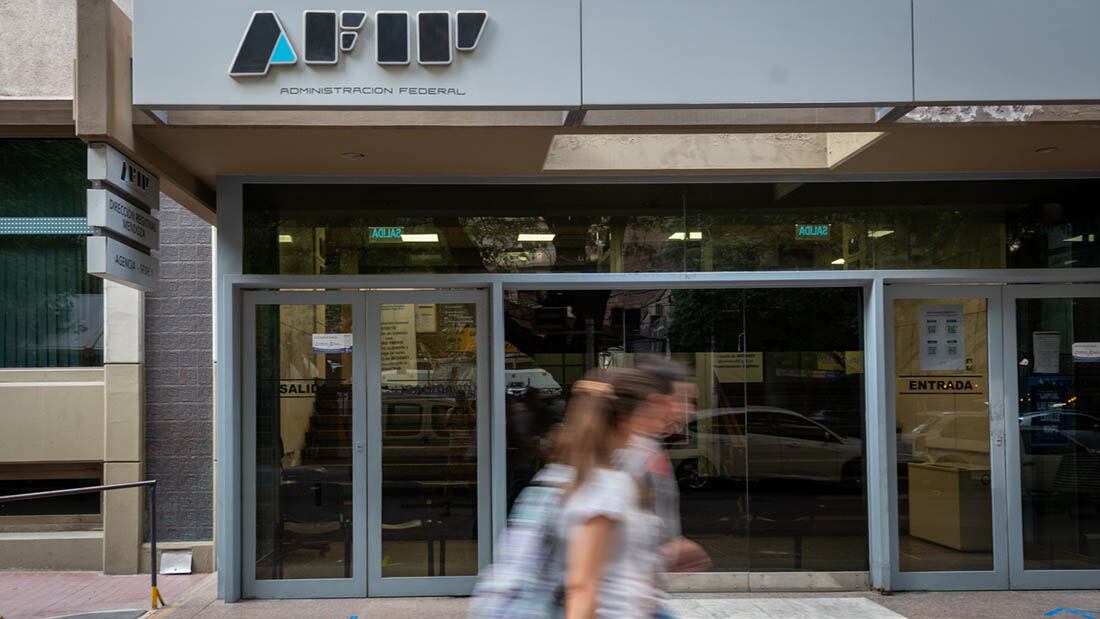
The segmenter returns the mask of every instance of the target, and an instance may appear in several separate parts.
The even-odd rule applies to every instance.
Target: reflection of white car
[[[822,425],[794,411],[772,407],[748,407],[746,427],[746,408],[727,408],[702,411],[688,424],[686,446],[671,445],[670,454],[681,483],[689,487],[701,487],[714,478],[759,480],[770,479],[791,479],[859,485],[863,476],[862,441],[854,437],[844,437]]]
[[[537,390],[542,396],[561,396],[562,388],[549,372],[540,368],[531,368],[529,369],[510,369],[505,372],[507,387],[510,395],[519,395],[529,390]]]
[[[988,467],[990,448],[990,430],[988,413],[980,411],[945,411],[925,414],[925,420],[912,430],[912,458],[914,462],[941,463],[963,463]]]

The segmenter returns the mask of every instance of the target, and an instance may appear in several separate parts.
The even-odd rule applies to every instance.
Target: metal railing
[[[145,487],[149,488],[150,563],[151,587],[151,608],[155,610],[160,606],[166,605],[158,590],[157,581],[157,552],[156,545],[157,541],[156,528],[156,480],[146,480],[140,481],[87,487],[0,496],[0,506],[8,503],[47,498],[94,493],[101,493],[112,490]]]

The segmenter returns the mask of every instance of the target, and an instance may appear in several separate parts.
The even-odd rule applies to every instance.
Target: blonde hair
[[[583,379],[573,384],[563,426],[555,437],[555,462],[574,468],[576,475],[571,491],[581,485],[593,469],[610,466],[611,457],[616,447],[615,439],[625,431],[625,423],[635,412],[640,404],[656,391],[647,374],[634,369],[613,368],[606,370],[590,370]]]

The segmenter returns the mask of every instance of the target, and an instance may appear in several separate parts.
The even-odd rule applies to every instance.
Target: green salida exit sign
[[[369,242],[374,243],[402,243],[403,227],[370,227],[369,232]]]
[[[796,224],[796,240],[824,240],[829,238],[831,226],[830,224]]]

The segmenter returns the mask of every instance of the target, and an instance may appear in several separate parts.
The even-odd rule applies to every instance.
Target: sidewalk
[[[1045,617],[1072,619],[1100,619],[1100,591],[999,591],[995,592],[919,592],[884,595],[872,592],[700,594],[674,597],[672,604],[681,619],[987,619],[1039,619]],[[460,598],[253,600],[228,604],[216,599],[216,576],[212,575],[160,576],[160,587],[169,606],[151,614],[151,619],[257,619],[308,618],[331,619],[466,619],[467,600]],[[0,614],[6,619],[37,619],[100,610],[148,608],[148,576],[104,576],[98,573],[0,572]]]
[[[125,609],[150,609],[150,575],[107,576],[97,572],[0,572],[0,615],[5,619],[40,619],[84,612]],[[208,575],[197,575],[158,576],[158,588],[165,600],[170,602],[182,593],[191,589]]]
[[[988,619],[1039,619],[1046,616],[1069,619],[1100,619],[1100,591],[999,591],[995,592],[919,592],[884,595],[872,592],[819,593],[780,593],[708,594],[677,597],[671,602],[681,619]],[[300,618],[347,619],[353,616],[363,619],[466,619],[466,600],[462,598],[256,600],[227,604],[216,599],[216,580],[210,577],[176,600],[175,604],[154,614],[155,619],[227,619]],[[1058,609],[1073,609],[1081,614],[1065,611],[1051,615]]]

